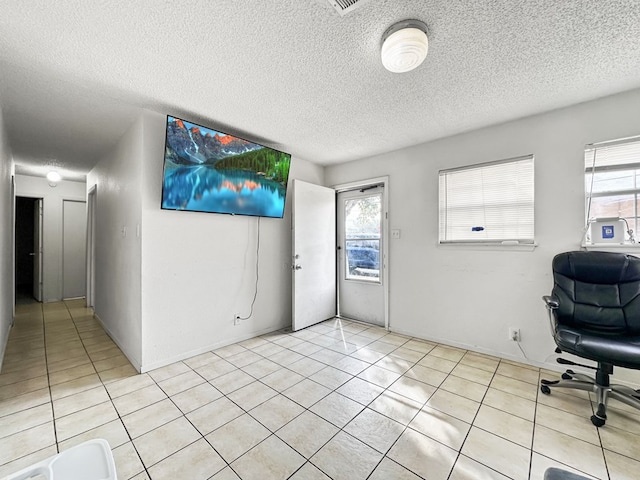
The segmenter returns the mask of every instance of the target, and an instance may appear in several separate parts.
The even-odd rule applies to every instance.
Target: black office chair
[[[545,470],[544,480],[589,480],[588,477],[572,473],[562,469],[552,467]]]
[[[628,254],[589,251],[577,251],[559,254],[553,260],[554,287],[551,295],[543,297],[548,310],[553,337],[557,345],[556,353],[564,352],[597,362],[597,368],[558,358],[558,363],[586,367],[596,370],[595,378],[568,370],[562,376],[562,380],[556,381],[541,380],[541,392],[548,395],[552,388],[572,388],[596,393],[598,406],[596,414],[591,417],[592,423],[598,427],[605,425],[607,400],[613,398],[640,410],[640,391],[621,385],[610,384],[609,378],[613,371],[613,365],[633,369],[640,369],[640,258]]]

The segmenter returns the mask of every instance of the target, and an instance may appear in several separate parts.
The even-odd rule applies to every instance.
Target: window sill
[[[582,243],[581,247],[589,251],[591,250],[604,251],[620,252],[621,251],[633,251],[635,255],[640,249],[640,243],[630,244],[632,243],[618,244],[604,243],[590,244],[586,244]]]
[[[448,243],[438,243],[437,246],[441,248],[450,249],[464,248],[469,250],[486,251],[518,251],[531,252],[539,245],[536,243],[531,244],[519,243],[514,244],[510,243],[490,242],[485,243],[477,242],[452,242]]]

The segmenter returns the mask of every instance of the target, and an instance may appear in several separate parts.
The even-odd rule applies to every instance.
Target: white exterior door
[[[385,326],[385,292],[383,286],[384,251],[383,212],[383,186],[374,186],[339,193],[337,198],[338,258],[339,316],[382,326]]]
[[[296,331],[336,316],[336,268],[335,229],[336,225],[335,210],[335,190],[297,180],[293,180],[292,239],[293,261],[292,296],[293,300],[292,311],[292,329]]]

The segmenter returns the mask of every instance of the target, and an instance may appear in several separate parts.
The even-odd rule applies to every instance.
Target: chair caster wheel
[[[573,378],[571,374],[567,373],[563,373],[561,376],[562,379],[565,380],[571,380]]]
[[[546,385],[541,385],[540,390],[543,394],[548,395],[551,393],[551,389]]]
[[[594,415],[591,416],[591,421],[594,426],[599,427],[605,425],[606,420]]]

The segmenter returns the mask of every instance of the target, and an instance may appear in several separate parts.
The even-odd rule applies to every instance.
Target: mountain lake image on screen
[[[162,206],[163,209],[283,218],[284,208],[291,158],[289,154],[173,117],[167,116]]]

